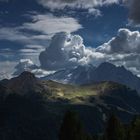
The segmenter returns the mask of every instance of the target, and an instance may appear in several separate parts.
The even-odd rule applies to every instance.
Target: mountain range
[[[106,62],[105,62],[96,67],[95,67],[92,65],[90,65],[78,66],[74,68],[66,69],[55,72],[55,73],[42,78],[44,80],[51,80],[56,81],[62,83],[77,85],[91,84],[93,83],[105,81],[111,81],[126,85],[127,86],[137,90],[139,93],[140,91],[140,78],[135,75],[131,72],[124,68],[126,67],[122,66],[118,66],[118,67],[110,63]]]
[[[101,82],[97,81],[89,84],[79,85],[62,84],[55,81],[49,80],[41,80],[35,77],[32,73],[28,72],[24,72],[17,77],[13,78],[9,80],[4,80],[0,81],[0,108],[1,113],[0,126],[0,131],[4,137],[13,136],[14,140],[23,139],[29,140],[32,139],[37,140],[41,137],[43,139],[53,140],[57,140],[58,135],[63,116],[66,111],[71,110],[78,112],[82,121],[83,121],[86,129],[89,133],[102,133],[105,128],[105,124],[108,118],[112,113],[116,115],[126,124],[131,121],[132,118],[140,113],[140,97],[136,90],[134,90],[127,86],[116,82],[108,81],[103,81]],[[98,69],[99,71],[103,66],[115,67],[107,63],[103,63]],[[89,66],[91,69],[91,73],[94,68],[95,67]],[[126,71],[124,68],[120,67],[116,69],[122,69]],[[85,76],[82,73],[81,76]]]

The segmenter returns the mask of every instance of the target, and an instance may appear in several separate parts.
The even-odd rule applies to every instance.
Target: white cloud
[[[26,45],[27,50],[28,49],[32,49],[41,50],[45,49],[45,47],[40,45]]]
[[[21,30],[22,26],[18,27],[1,27],[0,30],[0,40],[6,40],[14,42],[19,43],[22,45],[41,45],[42,42],[47,42],[48,39],[50,39],[50,35],[45,35],[42,33],[38,34],[40,35],[35,35],[29,32],[26,33]],[[12,49],[11,47],[10,49]]]
[[[27,53],[39,53],[37,50],[33,49],[20,49],[18,52],[26,54]]]
[[[26,39],[27,43],[29,40],[28,36],[26,35],[28,34],[24,34],[17,29],[19,28],[14,27],[16,28],[12,27],[14,28],[10,27],[1,27],[0,30],[0,40],[4,40],[17,41],[18,42],[19,41],[23,43],[24,43]]]
[[[44,51],[40,54],[40,61],[42,68],[50,70],[56,70],[60,69],[67,68],[79,65],[80,64],[84,64],[88,63],[92,54],[92,50],[90,48],[86,48],[83,43],[83,39],[78,35],[72,35],[67,33],[61,32],[62,33],[58,33],[52,38],[50,46]]]
[[[30,70],[35,69],[39,67],[37,66],[29,59],[21,59],[18,64],[17,64],[15,68],[16,70],[14,74],[14,75],[18,75],[24,71],[32,71]]]
[[[119,31],[118,29],[118,34],[109,41],[98,47],[94,49],[85,47],[82,37],[78,35],[74,35],[67,33],[62,32],[60,33],[55,34],[52,38],[50,44],[50,46],[45,49],[43,46],[39,45],[29,45],[25,46],[25,49],[20,50],[25,56],[25,53],[27,55],[23,58],[29,58],[27,59],[21,60],[16,67],[16,71],[15,74],[17,75],[24,71],[25,70],[29,70],[35,74],[39,77],[42,77],[48,74],[57,70],[72,67],[79,65],[90,64],[92,64],[96,66],[105,61],[110,62],[116,65],[122,65],[124,66],[135,74],[139,76],[140,76],[140,32],[138,31],[131,31],[127,29],[120,29]],[[40,53],[40,57],[39,57],[41,65],[41,68],[37,66],[30,60],[33,55],[31,54],[33,53],[37,53],[35,61],[36,63],[37,61],[39,52]],[[30,54],[29,57],[27,54]],[[42,70],[42,68],[44,69],[46,70]]]
[[[28,15],[30,19],[31,17],[32,22],[23,23],[23,25],[15,27],[1,27],[0,30],[0,40],[7,40],[20,43],[23,45],[27,46],[31,45],[36,46],[44,46],[44,44],[46,45],[53,35],[59,32],[70,32],[68,33],[74,32],[84,27],[74,18],[70,17],[56,17],[52,15],[43,15],[35,14],[33,15]],[[40,32],[36,35],[30,31]],[[27,49],[25,50],[20,50],[23,51],[27,51]],[[29,51],[31,51],[30,49]],[[24,32],[25,31],[27,32]]]
[[[26,55],[29,53],[29,54],[32,53],[33,54],[34,53],[39,55],[43,50],[45,50],[46,47],[39,45],[34,45],[31,44],[27,45],[23,48],[18,51],[18,53],[20,53]]]
[[[54,71],[47,71],[40,68],[38,67],[40,66],[35,65],[32,60],[28,59],[21,59],[17,65],[15,67],[16,70],[13,75],[16,76],[20,74],[25,71],[29,71],[33,73],[38,77],[40,77],[38,78],[46,76],[52,73],[54,73]]]
[[[14,70],[14,68],[16,64],[16,62],[10,61],[6,60],[8,61],[0,61],[0,80],[4,79],[8,79],[12,78],[12,74]]]
[[[109,54],[114,53],[128,53],[126,54],[133,53],[140,53],[140,32],[138,31],[131,31],[133,32],[129,31],[131,30],[125,29],[121,28],[123,29],[119,29],[117,36],[112,38],[109,42],[105,43],[101,46],[96,49],[96,50],[100,52],[111,53]]]
[[[90,9],[94,9],[94,11],[98,11],[97,7],[98,8],[102,6],[105,6],[110,5],[115,3],[119,3],[120,0],[37,0],[39,4],[43,5],[44,7],[48,8],[53,11],[54,10],[59,9],[57,10],[61,10],[67,7],[75,9],[85,9],[89,11],[91,14],[90,10],[91,11]],[[95,15],[99,13],[98,12],[94,12]],[[93,12],[92,13],[93,15]]]
[[[53,35],[60,31],[71,32],[76,31],[82,27],[78,22],[76,19],[69,17],[55,17],[52,15],[38,15],[37,13],[33,13],[35,14],[28,15],[28,18],[31,18],[32,21],[27,23],[24,23],[23,25],[16,27],[1,27],[0,30],[0,40],[6,40],[18,43],[19,45],[20,46],[16,46],[16,51],[14,46],[9,46],[5,49],[0,49],[0,53],[6,57],[11,60],[11,55],[13,55],[17,54],[18,57],[13,60],[18,61],[20,60],[18,59],[30,59],[34,61],[35,63],[39,65],[39,59],[38,57],[41,52],[46,49],[49,45],[50,40]],[[34,34],[33,32],[35,31],[39,32],[38,34]],[[11,67],[9,64],[9,69],[11,69]],[[38,71],[37,69],[36,73]],[[9,55],[10,53],[10,57]]]
[[[88,13],[92,15],[95,15],[97,17],[102,15],[100,10],[92,8],[90,8],[89,10],[88,8]]]
[[[131,31],[127,29],[120,29],[118,32],[117,36],[112,38],[109,42],[105,43],[101,46],[99,46],[96,50],[96,52],[100,52],[100,53],[104,54],[106,61],[112,62],[113,64],[120,65],[124,65],[124,66],[135,74],[140,75],[140,32],[138,31]]]
[[[44,77],[50,74],[52,74],[56,71],[48,71],[41,69],[34,69],[30,71],[34,74],[35,74],[35,76],[39,78]]]
[[[78,35],[73,35],[65,33],[60,33],[55,35],[52,39],[50,46],[44,51],[40,54],[40,58],[41,66],[45,69],[51,70],[55,70],[72,67],[79,65],[82,65],[90,63],[96,66],[105,61],[110,62],[116,65],[121,65],[125,66],[128,70],[132,71],[135,75],[140,75],[140,32],[136,31],[131,31],[127,29],[120,29],[116,37],[114,37],[109,41],[100,46],[95,49],[88,48],[84,45],[82,37]]]
[[[48,14],[50,15],[35,15],[31,17],[34,22],[30,23],[24,23],[22,27],[20,28],[27,29],[37,31],[38,31],[44,34],[51,35],[53,36],[55,33],[62,32],[70,32],[68,33],[74,32],[82,28],[82,25],[79,24],[78,20],[74,19],[76,18],[68,17],[56,17],[52,15]]]

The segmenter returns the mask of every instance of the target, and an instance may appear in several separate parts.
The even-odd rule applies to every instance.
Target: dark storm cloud
[[[131,23],[136,25],[140,24],[140,0],[125,0],[125,2],[127,5],[129,9],[129,18]]]

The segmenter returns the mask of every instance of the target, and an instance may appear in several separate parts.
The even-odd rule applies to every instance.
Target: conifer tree
[[[59,140],[91,140],[91,137],[85,133],[84,128],[83,130],[83,126],[77,114],[77,113],[69,111],[65,114],[63,121],[63,122],[61,126],[59,136]]]
[[[134,117],[136,118],[132,121],[131,126],[129,132],[129,140],[140,140],[140,117]]]
[[[105,140],[125,140],[125,130],[123,126],[119,120],[115,115],[112,115],[108,121],[107,124],[107,126],[104,137]]]

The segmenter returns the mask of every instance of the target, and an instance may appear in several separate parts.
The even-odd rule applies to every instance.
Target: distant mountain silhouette
[[[101,64],[96,68],[91,65],[81,66],[79,66],[74,68],[63,70],[58,71],[55,73],[47,76],[41,79],[46,80],[54,80],[58,82],[64,83],[73,84],[79,85],[92,83],[96,82],[107,81],[111,81],[120,83],[128,86],[132,88],[133,89],[137,89],[135,90],[140,91],[140,78],[135,75],[131,72],[127,70],[122,66],[118,66],[118,67],[110,63],[106,62]]]

